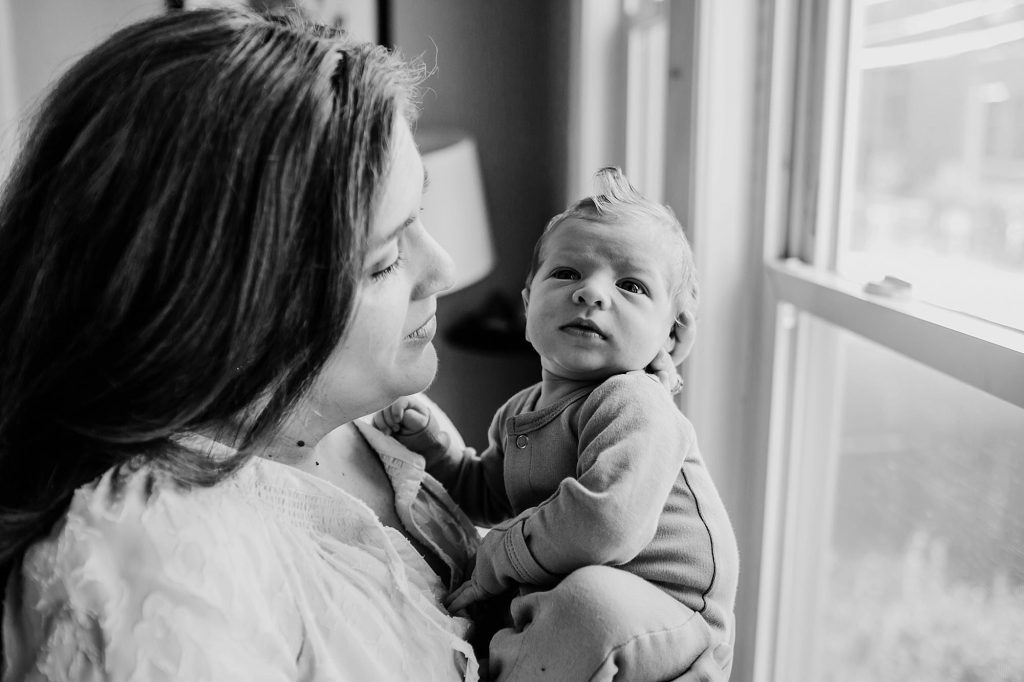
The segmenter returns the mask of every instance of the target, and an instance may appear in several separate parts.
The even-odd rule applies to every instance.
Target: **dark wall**
[[[564,207],[567,145],[569,3],[561,0],[393,0],[391,7],[391,39],[406,57],[421,56],[434,73],[427,82],[419,127],[450,126],[468,130],[477,140],[497,257],[496,269],[484,281],[440,299],[438,310],[440,332],[436,341],[441,365],[438,378],[428,393],[448,412],[470,445],[481,446],[493,412],[516,390],[539,380],[539,365],[531,350],[502,350],[483,339],[475,348],[460,347],[445,336],[457,322],[479,310],[494,292],[509,300],[521,318],[520,293],[534,243],[547,220]]]

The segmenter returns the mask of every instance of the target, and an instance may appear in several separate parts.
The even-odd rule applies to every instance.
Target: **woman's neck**
[[[310,402],[302,401],[275,431],[249,444],[247,449],[254,455],[302,468],[311,457],[315,447],[326,435],[344,427],[350,427],[353,431],[352,418],[335,415],[327,416]],[[200,434],[235,449],[240,449],[244,438],[251,425],[243,415],[233,420],[198,430]]]
[[[285,429],[263,442],[254,443],[250,450],[256,456],[292,467],[327,481],[353,495],[370,507],[385,525],[400,527],[394,504],[394,495],[391,483],[380,461],[352,421],[330,430],[329,435],[316,433],[308,443],[297,433]],[[201,434],[223,444],[238,448],[225,434],[233,433],[232,429],[204,429]],[[322,441],[322,448],[317,446]]]

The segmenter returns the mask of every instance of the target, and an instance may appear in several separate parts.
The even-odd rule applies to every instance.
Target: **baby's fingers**
[[[668,352],[662,349],[645,370],[652,374],[674,395],[682,389],[682,380],[678,373],[673,360]]]
[[[415,406],[409,406],[409,408],[404,410],[401,420],[402,429],[405,433],[412,434],[418,433],[426,428],[430,421],[430,416],[429,412],[423,412]]]
[[[647,371],[651,373],[658,374],[675,371],[675,367],[669,353],[663,349],[659,349],[658,353],[648,366]]]
[[[372,416],[372,425],[378,430],[386,434],[391,435],[396,431],[390,422],[390,418],[388,414],[388,407],[383,410],[379,411]]]
[[[385,410],[390,424],[397,431],[401,425],[407,406],[401,399],[395,401]]]
[[[463,610],[473,603],[479,601],[486,595],[477,585],[470,580],[462,584],[451,593],[446,601],[445,605],[449,612],[453,614]]]

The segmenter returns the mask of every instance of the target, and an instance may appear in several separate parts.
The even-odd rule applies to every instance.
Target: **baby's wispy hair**
[[[698,305],[699,291],[693,253],[683,227],[670,207],[651,200],[632,185],[624,173],[618,167],[604,167],[597,171],[594,178],[594,193],[573,203],[569,208],[550,219],[535,246],[531,266],[526,279],[526,286],[528,290],[539,266],[542,247],[548,235],[561,224],[572,218],[602,223],[648,222],[665,226],[677,234],[680,239],[682,254],[679,271],[680,279],[678,293],[683,311],[695,316]]]

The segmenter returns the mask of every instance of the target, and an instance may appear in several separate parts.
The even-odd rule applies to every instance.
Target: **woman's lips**
[[[437,326],[436,319],[436,315],[431,315],[431,317],[422,325],[409,334],[408,334],[406,338],[413,341],[431,341],[435,334]]]

